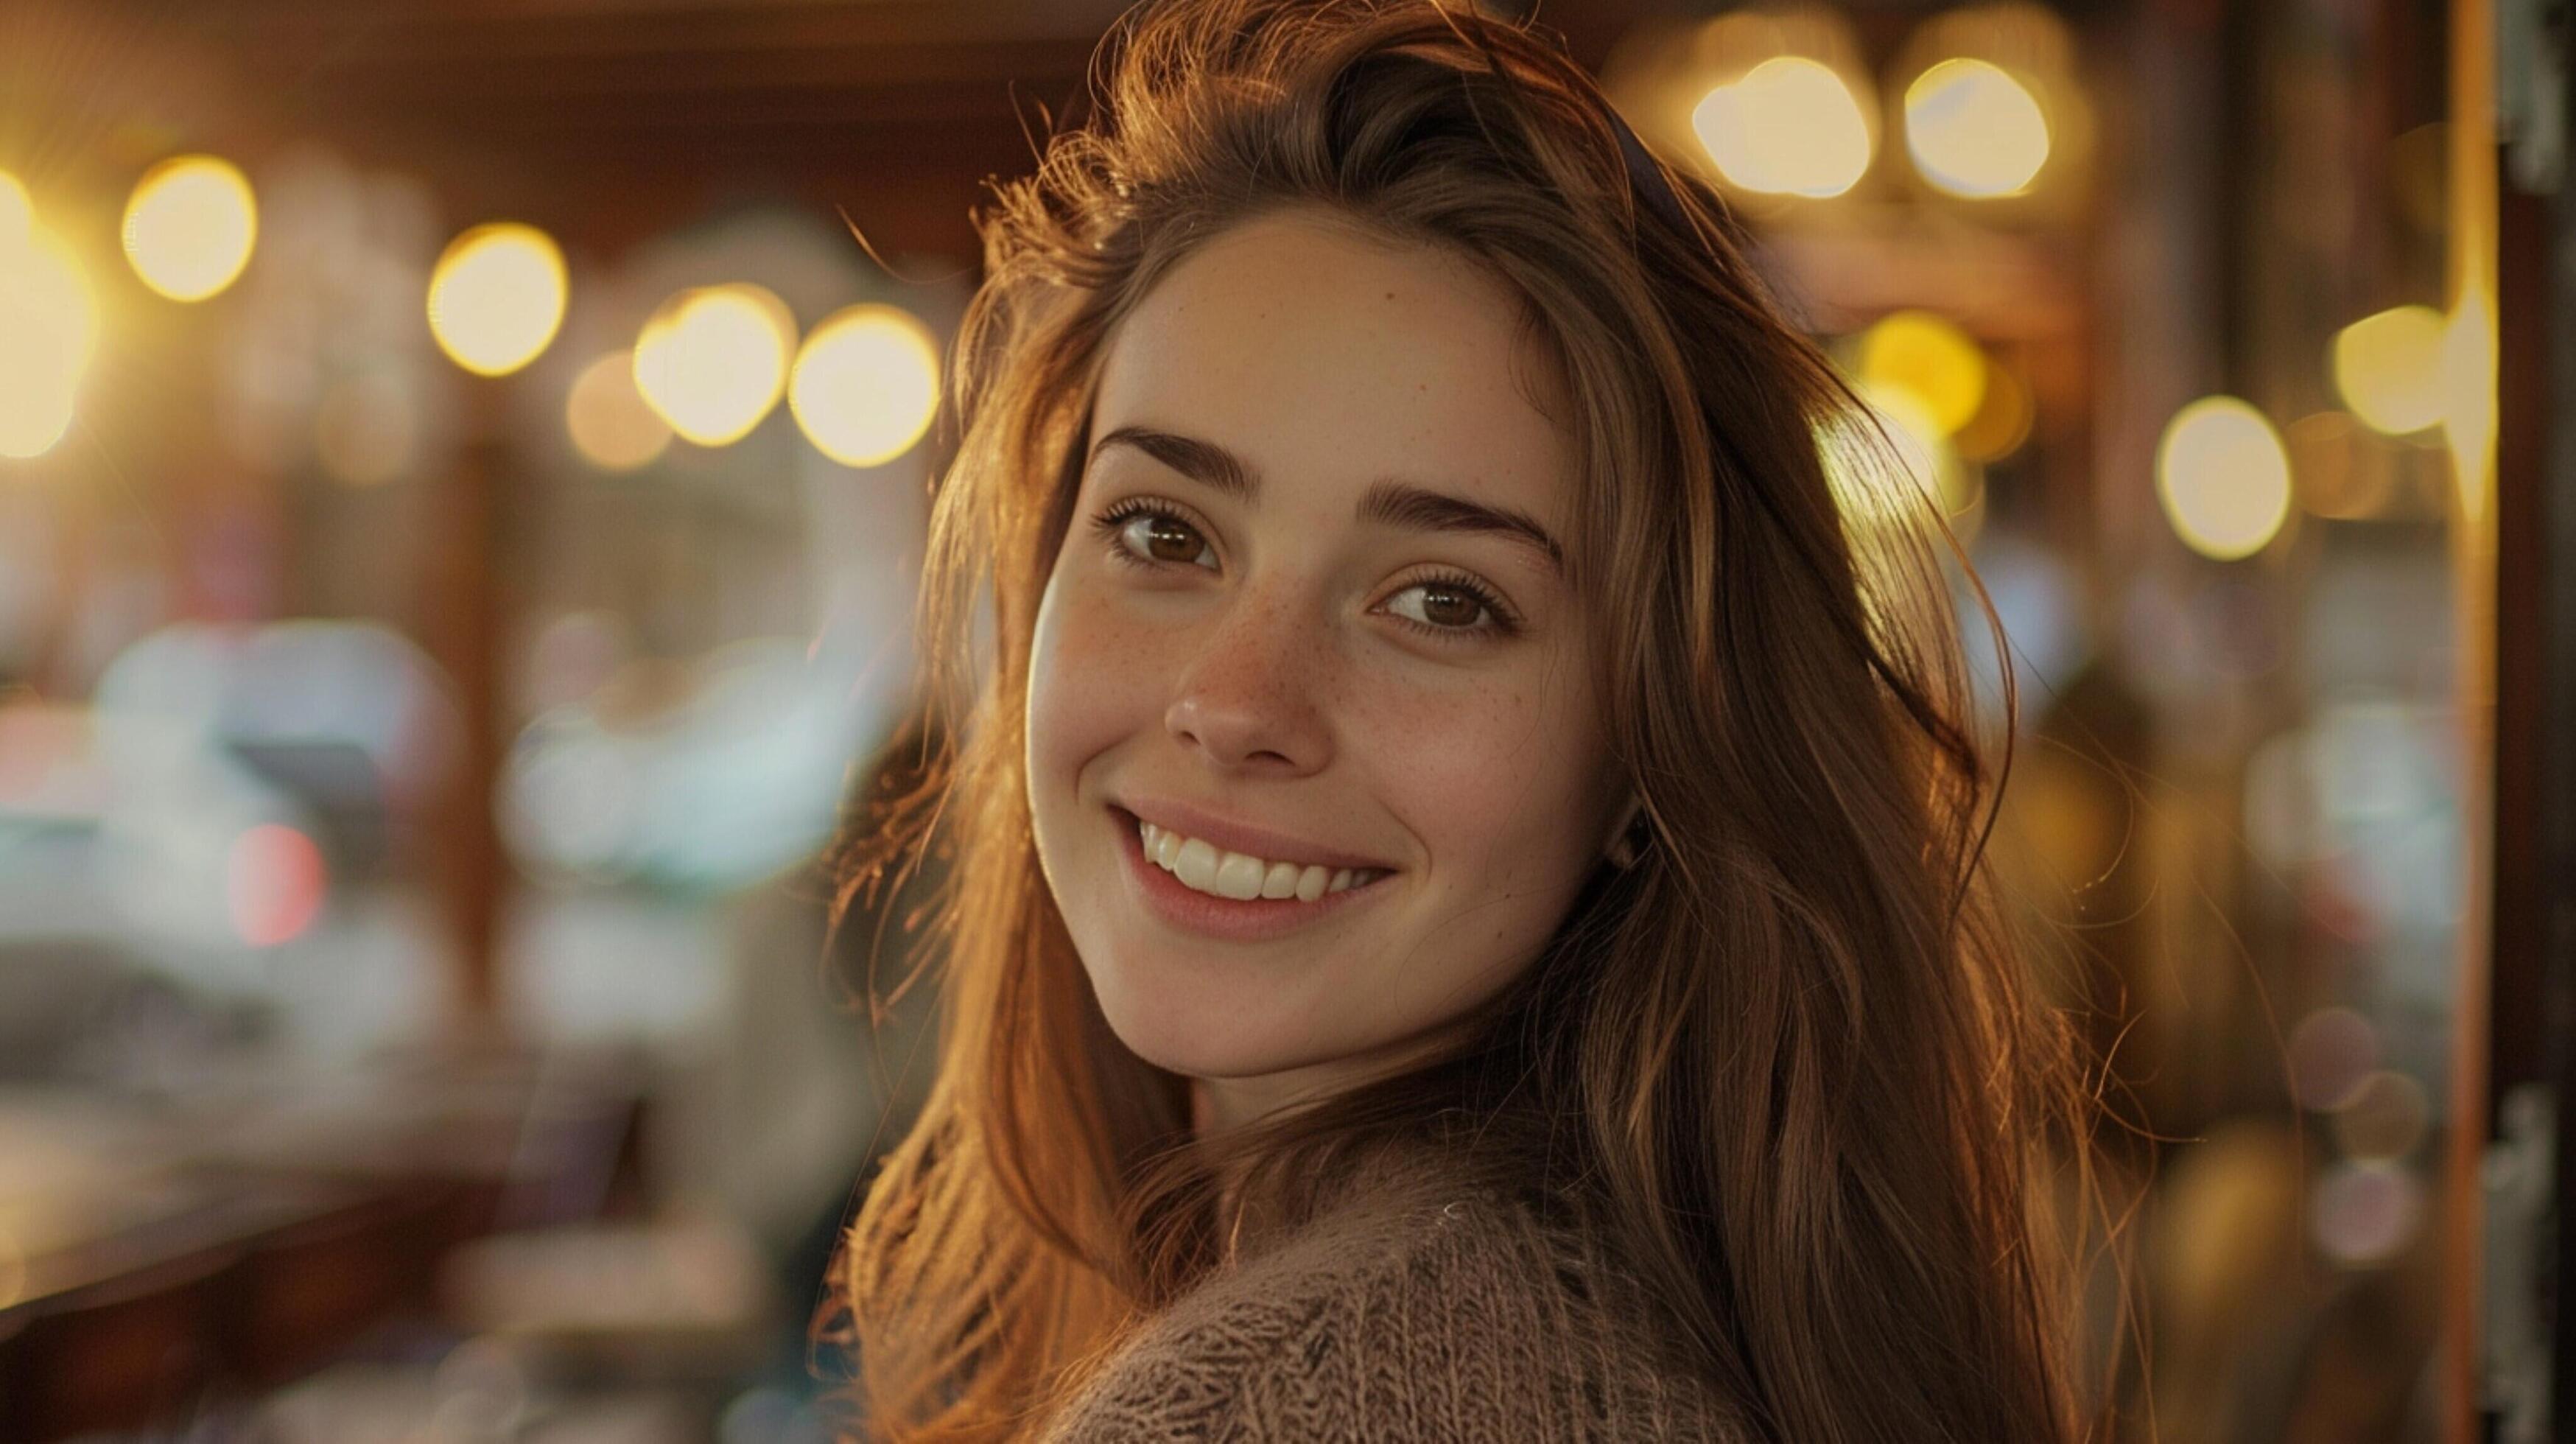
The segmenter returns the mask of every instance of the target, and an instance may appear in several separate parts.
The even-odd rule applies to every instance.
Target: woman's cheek
[[[1353,706],[1342,720],[1346,745],[1365,759],[1365,770],[1382,791],[1386,807],[1421,836],[1437,869],[1445,861],[1474,862],[1530,781],[1530,760],[1510,740],[1528,731],[1528,721],[1513,715],[1517,703],[1508,688],[1490,686],[1442,687],[1387,676],[1376,685],[1354,689]]]
[[[1581,860],[1580,817],[1587,814],[1591,747],[1577,731],[1562,699],[1530,678],[1500,674],[1463,692],[1444,691],[1388,700],[1371,726],[1374,775],[1393,790],[1388,805],[1423,837],[1437,873],[1447,873],[1449,885],[1507,893],[1553,890]]]
[[[1123,609],[1095,583],[1062,581],[1051,586],[1035,638],[1032,665],[1029,724],[1042,761],[1058,771],[1068,786],[1083,765],[1151,721],[1157,712],[1159,649],[1169,641]]]

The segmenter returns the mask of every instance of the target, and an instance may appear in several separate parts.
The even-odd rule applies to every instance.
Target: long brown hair
[[[1780,314],[1718,194],[1635,147],[1588,76],[1541,30],[1432,0],[1148,0],[1114,25],[1095,64],[1090,121],[1051,136],[1035,174],[998,185],[978,216],[987,267],[951,359],[957,451],[937,490],[921,619],[935,747],[924,784],[870,811],[847,854],[841,904],[936,852],[943,858],[941,1054],[923,1115],[874,1180],[843,1257],[869,1431],[880,1438],[1000,1439],[1038,1422],[1128,1330],[1223,1261],[1231,1207],[1253,1198],[1293,1221],[1363,1148],[1444,1146],[1477,1175],[1595,1229],[1654,1291],[1687,1355],[1770,1439],[2052,1441],[2075,1431],[2069,1284],[2044,1216],[2043,1158],[2084,1153],[2092,1124],[2071,1037],[2028,981],[1984,859],[2002,775],[1979,744],[1943,568],[1956,559],[1938,510],[1820,351]],[[1633,868],[1600,867],[1538,962],[1473,1018],[1460,1046],[1424,1066],[1210,1140],[1192,1139],[1185,1080],[1136,1058],[1107,1027],[1037,863],[1023,767],[1033,617],[1076,492],[1097,368],[1122,318],[1192,248],[1257,212],[1287,205],[1324,206],[1391,240],[1447,249],[1505,281],[1555,368],[1581,470],[1570,574],[1605,619],[1593,646],[1607,731],[1642,800],[1647,837]]]

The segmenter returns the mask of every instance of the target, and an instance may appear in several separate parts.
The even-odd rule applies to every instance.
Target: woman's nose
[[[1166,729],[1222,768],[1270,769],[1299,775],[1319,770],[1329,758],[1330,742],[1321,706],[1328,650],[1320,623],[1285,598],[1239,595],[1217,624],[1198,633],[1166,712]]]

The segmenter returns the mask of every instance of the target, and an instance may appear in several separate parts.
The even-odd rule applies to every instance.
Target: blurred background
[[[834,1234],[928,1077],[927,989],[869,1010],[908,965],[896,896],[827,935],[828,850],[869,780],[900,764],[926,485],[943,463],[939,361],[977,272],[969,209],[1077,101],[1106,0],[0,0],[0,1439],[817,1441],[854,1424],[830,1397],[849,1360],[809,1343]],[[2094,1378],[2137,1440],[2576,1439],[2548,1410],[2563,1222],[2550,1204],[2576,859],[2574,516],[2552,390],[2564,8],[2525,0],[1879,0],[1743,7],[1660,0],[1549,0],[1544,10],[1645,136],[1726,188],[1806,323],[1920,451],[2007,627],[2022,709],[2001,856],[2076,967],[2059,987],[2098,1024],[2130,1294],[2100,1293]]]

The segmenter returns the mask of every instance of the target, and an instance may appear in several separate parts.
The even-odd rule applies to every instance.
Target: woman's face
[[[1029,796],[1043,871],[1111,1026],[1139,1056],[1196,1080],[1202,1121],[1222,1127],[1400,1066],[1533,961],[1626,814],[1591,691],[1586,613],[1559,569],[1574,511],[1571,446],[1523,389],[1545,374],[1516,339],[1517,303],[1499,283],[1432,249],[1391,249],[1310,210],[1252,220],[1205,244],[1157,285],[1111,340],[1091,422],[1092,450],[1037,619],[1027,716]]]

